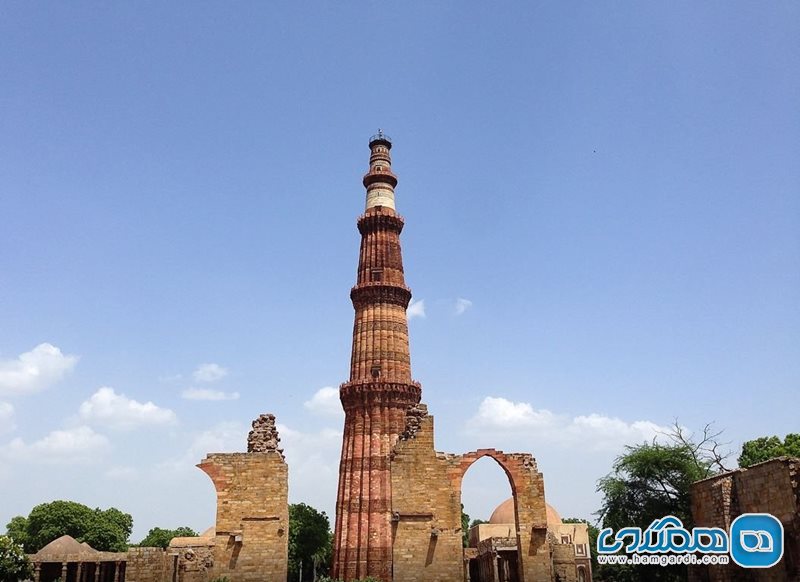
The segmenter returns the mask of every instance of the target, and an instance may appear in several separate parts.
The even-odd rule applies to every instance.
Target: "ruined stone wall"
[[[575,552],[573,544],[554,543],[551,545],[553,569],[553,579],[557,582],[577,582],[577,572],[575,560]]]
[[[507,454],[490,449],[481,450],[463,455],[446,454],[434,451],[434,418],[426,414],[417,418],[410,418],[410,428],[395,446],[391,462],[393,527],[393,573],[395,582],[453,582],[461,579],[464,572],[461,523],[461,485],[465,471],[480,457],[489,456],[495,459],[508,475],[515,501],[518,524],[517,533],[521,581],[552,580],[552,568],[547,539],[547,528],[543,478],[530,454]]]
[[[126,573],[125,578],[126,582],[171,582],[172,578],[172,560],[167,555],[167,551],[162,548],[156,548],[143,547],[139,548],[130,548],[127,553],[126,564]]]
[[[697,482],[692,487],[692,514],[696,526],[716,526],[729,530],[731,522],[742,513],[769,513],[776,516],[783,524],[785,545],[783,560],[772,568],[760,570],[742,568],[732,564],[725,566],[701,566],[690,568],[689,580],[693,582],[788,581],[800,580],[800,459],[784,457],[761,463],[746,469],[740,469]]]
[[[177,570],[175,577],[170,579],[176,582],[207,582],[217,575],[214,569],[214,548],[213,544],[207,544],[205,545],[188,546],[177,548],[171,548],[168,554],[168,558],[172,560],[172,568]]]
[[[393,582],[455,582],[463,579],[463,559],[461,519],[460,491],[453,489],[449,475],[452,457],[434,451],[433,417],[425,415],[413,434],[405,434],[403,438],[395,447],[391,465],[393,528]]]
[[[212,577],[226,576],[232,582],[262,582],[266,580],[284,581],[287,575],[288,561],[288,468],[279,449],[273,447],[261,452],[218,454],[210,454],[198,465],[212,480],[217,491],[216,535],[214,541]],[[250,450],[259,449],[259,445],[251,443]]]

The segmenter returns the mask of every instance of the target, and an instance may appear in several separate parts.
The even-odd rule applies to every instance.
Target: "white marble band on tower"
[[[363,180],[366,190],[366,210],[378,206],[387,207],[395,211],[395,197],[394,188],[397,183],[397,177],[392,173],[390,151],[392,144],[389,137],[380,130],[370,139],[369,146],[371,151],[368,171]]]

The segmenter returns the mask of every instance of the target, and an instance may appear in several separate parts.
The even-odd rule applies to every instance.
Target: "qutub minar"
[[[350,294],[355,312],[349,381],[341,385],[340,395],[345,417],[337,499],[332,576],[346,580],[368,576],[390,579],[392,560],[392,487],[390,471],[391,450],[406,426],[406,411],[421,400],[421,385],[412,380],[406,309],[411,298],[411,291],[405,284],[400,237],[405,222],[395,211],[395,187],[398,181],[391,168],[391,140],[380,131],[370,141],[369,169],[362,180],[366,190],[366,210],[357,222],[361,237],[357,281]]]
[[[396,213],[395,190],[398,180],[392,170],[391,141],[381,130],[369,140],[369,168],[362,181],[366,191],[365,211],[357,223],[361,238],[356,284],[349,293],[355,312],[349,380],[339,388],[345,417],[337,496],[331,577],[347,581],[371,576],[381,580],[485,580],[498,581],[536,580],[587,581],[591,579],[586,525],[564,525],[556,512],[544,502],[543,482],[531,455],[509,455],[487,448],[464,456],[436,453],[433,447],[433,420],[421,401],[421,385],[412,379],[406,310],[412,295],[405,282],[400,237],[405,221]],[[460,479],[474,460],[486,455],[494,457],[508,475],[515,495],[496,510],[489,524],[472,528],[469,548],[462,548]]]
[[[557,512],[545,502],[544,480],[531,454],[482,449],[462,454],[440,453],[434,445],[434,419],[421,402],[421,385],[412,379],[406,311],[412,295],[405,283],[400,238],[405,221],[395,211],[396,175],[391,171],[391,140],[380,131],[369,140],[369,168],[362,181],[366,189],[366,210],[357,223],[361,236],[357,281],[350,293],[355,315],[349,380],[340,386],[340,396],[345,415],[338,485],[331,574],[334,579],[349,582],[371,576],[383,582],[590,582],[592,574],[586,524],[563,523]],[[31,558],[35,565],[35,582],[167,582],[204,582],[226,579],[230,582],[283,582],[287,581],[289,524],[288,498],[289,468],[282,452],[274,414],[261,414],[253,423],[245,453],[210,453],[197,465],[211,478],[217,493],[216,523],[199,537],[174,538],[167,549],[132,547],[125,553],[99,552],[66,536],[54,541]],[[461,486],[465,471],[482,456],[495,460],[509,478],[512,497],[498,506],[487,523],[462,530]]]

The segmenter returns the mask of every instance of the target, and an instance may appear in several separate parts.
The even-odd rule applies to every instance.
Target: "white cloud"
[[[75,355],[64,355],[59,348],[48,343],[43,343],[36,346],[33,350],[23,353],[14,359],[6,360],[0,360],[0,394],[10,395],[32,393],[42,390],[59,381],[69,372],[73,369],[78,359]]]
[[[538,411],[533,408],[529,403],[521,402],[516,403],[501,397],[486,397],[480,404],[475,420],[479,425],[490,428],[514,428],[525,427],[550,428],[556,424],[556,416],[548,410],[543,409]]]
[[[424,318],[426,317],[424,299],[416,300],[412,299],[407,309],[407,318],[410,319],[417,317]]]
[[[16,438],[0,449],[0,456],[11,460],[26,461],[37,463],[87,463],[95,461],[110,449],[110,443],[105,436],[97,433],[87,426],[81,426],[63,430],[55,430],[41,439],[30,444],[26,444],[21,438]]]
[[[636,421],[628,423],[618,418],[593,413],[586,416],[578,416],[573,419],[569,428],[577,438],[591,438],[593,448],[617,448],[621,445],[628,444],[632,445],[654,440],[670,430],[669,427],[659,425],[650,421]]]
[[[471,429],[500,432],[509,431],[523,432],[540,440],[546,440],[570,447],[597,450],[619,450],[625,445],[650,441],[670,429],[650,421],[641,421],[627,422],[617,418],[594,413],[572,417],[562,414],[557,414],[545,409],[536,410],[529,402],[514,402],[501,397],[486,397],[481,403],[476,414],[470,422]]]
[[[115,393],[114,389],[109,387],[102,387],[79,406],[79,414],[82,419],[88,422],[93,422],[120,429],[129,429],[145,425],[161,425],[174,423],[176,419],[175,413],[171,410],[159,407],[151,402],[141,403],[135,400],[130,399],[124,395]]]
[[[304,402],[304,407],[315,414],[338,417],[342,417],[344,414],[339,397],[339,392],[336,388],[330,387],[323,387],[316,392],[310,400]]]
[[[201,382],[210,383],[215,382],[225,377],[228,373],[227,369],[215,363],[203,363],[193,373],[193,377],[196,382]]]
[[[181,395],[182,399],[193,400],[218,401],[229,400],[235,400],[239,399],[240,395],[238,392],[232,392],[230,393],[222,391],[204,388],[190,388],[183,390]]]
[[[0,434],[13,431],[16,427],[13,421],[14,413],[14,409],[11,404],[4,402],[0,402]]]
[[[473,304],[473,302],[467,299],[463,298],[457,298],[454,305],[455,311],[455,315],[461,315],[467,311]]]

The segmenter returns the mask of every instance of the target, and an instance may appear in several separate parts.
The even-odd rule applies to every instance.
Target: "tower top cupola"
[[[392,146],[391,139],[379,129],[377,133],[370,138],[369,145],[371,151],[368,171],[363,178],[363,184],[366,189],[366,210],[378,206],[389,208],[395,211],[395,195],[394,190],[398,181],[396,175],[392,172],[390,151]]]
[[[369,143],[370,148],[378,142],[382,142],[389,150],[392,146],[391,138],[382,131],[382,129],[378,129],[378,133],[377,133],[370,138]]]

